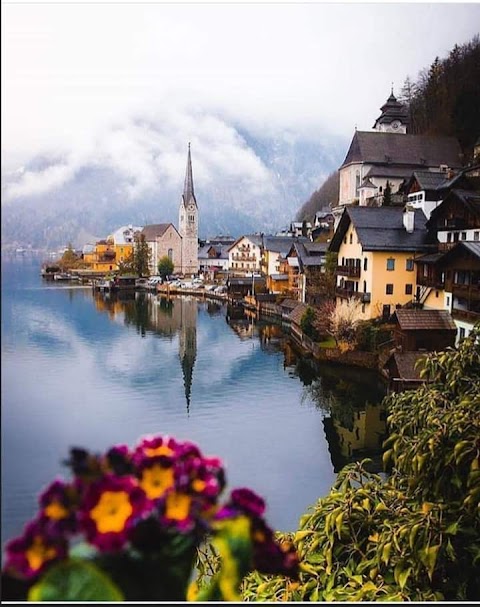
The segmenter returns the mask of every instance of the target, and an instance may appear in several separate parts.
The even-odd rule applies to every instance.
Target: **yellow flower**
[[[153,466],[146,468],[142,471],[142,475],[140,485],[149,499],[155,499],[161,497],[167,489],[173,487],[174,483],[174,472],[173,467],[166,468],[161,466],[158,464],[154,464]]]
[[[96,524],[99,533],[119,532],[123,530],[126,522],[131,515],[133,511],[130,501],[129,494],[125,491],[105,491],[102,494],[96,506],[91,510],[90,515]]]

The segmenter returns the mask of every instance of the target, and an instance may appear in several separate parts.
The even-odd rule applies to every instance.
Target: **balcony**
[[[338,275],[346,276],[354,278],[359,278],[360,276],[361,270],[360,266],[356,265],[338,265],[336,271],[337,275]]]
[[[354,291],[350,289],[343,289],[336,287],[336,296],[347,299],[353,297],[360,300],[363,303],[370,303],[371,299],[371,293],[367,292],[360,292]]]
[[[448,219],[445,220],[445,225],[444,227],[448,229],[459,230],[466,229],[467,225],[467,221],[463,218],[457,217],[456,218],[452,218]]]
[[[235,261],[241,261],[256,262],[256,256],[245,253],[240,253],[242,254],[232,254],[232,260]]]
[[[453,283],[451,287],[453,294],[456,296],[463,298],[472,299],[470,298],[479,299],[480,297],[480,285],[476,284],[463,284]]]
[[[475,323],[480,320],[480,312],[470,311],[456,308],[452,308],[451,314],[454,319]]]
[[[445,288],[445,284],[441,280],[440,278],[429,276],[428,277],[422,276],[417,276],[417,285],[432,288],[439,290]]]

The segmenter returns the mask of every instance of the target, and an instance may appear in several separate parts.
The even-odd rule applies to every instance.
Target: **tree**
[[[479,564],[480,558],[480,323],[456,348],[426,356],[421,373],[427,382],[417,389],[387,396],[385,400],[389,437],[384,444],[384,462],[387,478],[368,472],[369,461],[347,465],[340,473],[329,495],[318,500],[300,519],[300,528],[292,537],[300,558],[299,584],[293,588],[284,577],[250,574],[243,583],[243,597],[246,602],[279,600],[300,602],[421,601],[474,601],[480,596]]]
[[[79,259],[75,252],[71,243],[69,243],[67,248],[64,252],[59,262],[58,263],[62,270],[65,270],[77,267]]]
[[[133,256],[133,271],[141,277],[150,275],[149,267],[150,263],[151,253],[147,242],[143,233],[135,234],[135,240]]]
[[[356,339],[356,328],[361,319],[361,301],[353,296],[348,299],[340,302],[333,310],[330,317],[330,329],[329,333],[333,336],[338,346],[348,349],[353,349]]]
[[[315,318],[315,312],[312,307],[308,306],[303,314],[301,318],[300,325],[303,333],[315,341],[317,334],[314,324]]]
[[[305,202],[297,214],[297,220],[302,222],[305,218],[313,223],[316,212],[324,208],[329,208],[338,204],[339,194],[339,174],[338,169],[330,173],[319,189],[312,193],[308,201]]]
[[[173,273],[174,267],[173,261],[167,256],[163,256],[158,263],[158,274],[164,279]]]
[[[383,201],[383,206],[391,206],[392,204],[392,191],[391,186],[389,181],[387,179],[386,185],[384,190]]]

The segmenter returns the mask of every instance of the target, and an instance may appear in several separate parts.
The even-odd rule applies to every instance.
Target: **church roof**
[[[461,149],[458,141],[455,137],[404,134],[396,133],[356,131],[345,159],[340,169],[352,163],[362,163],[386,165],[397,165],[412,166],[412,172],[416,168],[438,167],[444,163],[452,168],[461,166],[460,159]]]
[[[408,125],[409,121],[409,114],[407,106],[397,101],[397,100],[392,91],[392,92],[386,102],[381,108],[382,113],[376,121],[373,127],[374,129],[377,124],[390,123],[397,119],[403,123]]]
[[[185,177],[183,194],[182,196],[183,204],[186,205],[191,201],[193,201],[195,205],[197,204],[194,192],[193,176],[192,167],[191,157],[190,142],[188,145],[188,151],[186,171]]]
[[[175,229],[172,223],[163,223],[161,224],[154,224],[148,225],[143,228],[142,232],[145,236],[146,241],[151,241],[155,240],[159,237],[163,236],[167,229],[171,226]]]

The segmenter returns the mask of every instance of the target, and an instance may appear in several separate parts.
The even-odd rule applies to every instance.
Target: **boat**
[[[64,273],[60,272],[61,273],[55,273],[54,276],[54,280],[59,281],[71,280],[73,279],[72,275],[68,273]]]

